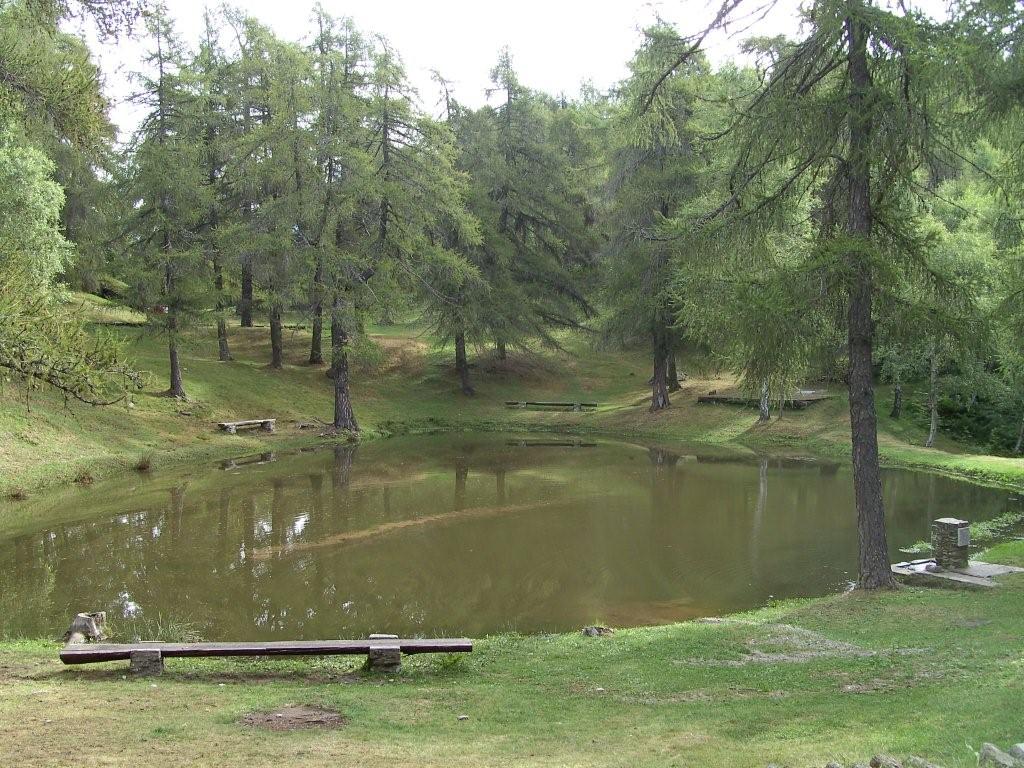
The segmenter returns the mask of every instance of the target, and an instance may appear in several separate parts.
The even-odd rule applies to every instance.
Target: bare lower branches
[[[681,40],[683,47],[669,62],[656,77],[641,100],[641,114],[650,109],[660,90],[670,76],[700,53],[708,36],[716,30],[727,29],[731,24],[737,27],[733,34],[741,33],[763,18],[776,5],[776,0],[723,0],[712,21],[697,33]],[[739,7],[745,4],[749,7],[746,13],[738,14]]]
[[[48,297],[27,298],[23,286],[12,281],[2,281],[0,285],[0,367],[12,373],[15,378],[27,383],[44,384],[60,392],[68,399],[91,405],[109,405],[124,400],[129,390],[142,388],[142,376],[122,360],[118,343],[102,334],[92,334],[65,309]]]

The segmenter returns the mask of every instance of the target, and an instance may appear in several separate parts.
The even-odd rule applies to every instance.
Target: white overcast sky
[[[603,91],[626,76],[626,64],[641,41],[641,30],[659,16],[675,24],[684,35],[697,31],[711,18],[720,0],[523,0],[501,4],[487,0],[376,0],[372,2],[322,1],[326,9],[335,15],[352,17],[363,33],[384,35],[399,53],[426,109],[435,113],[438,96],[429,76],[433,68],[455,83],[455,96],[468,105],[484,104],[489,72],[503,46],[509,46],[522,83],[553,94],[575,95],[584,81]],[[124,133],[133,129],[138,119],[135,108],[123,102],[130,89],[128,74],[138,68],[145,42],[138,29],[132,37],[109,44],[92,43],[104,73],[106,91],[113,102],[112,117]],[[286,40],[307,40],[314,0],[237,0],[231,3],[258,18]],[[204,9],[219,4],[205,0],[166,0],[181,38],[192,45],[199,36]],[[797,34],[799,0],[779,0],[770,13],[745,35]],[[718,62],[735,55],[740,38],[719,33],[708,43],[711,60]],[[918,0],[913,4],[941,16],[944,0]]]

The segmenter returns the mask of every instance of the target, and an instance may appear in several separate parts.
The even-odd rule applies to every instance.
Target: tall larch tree
[[[710,76],[708,65],[702,58],[694,58],[665,81],[655,105],[637,114],[626,106],[615,115],[608,195],[607,229],[610,233],[602,265],[606,303],[609,308],[605,332],[623,342],[644,341],[650,344],[653,361],[651,412],[669,407],[669,391],[679,383],[674,364],[679,335],[674,326],[680,321],[673,290],[674,241],[653,236],[660,225],[679,213],[681,204],[703,194],[711,176],[708,161],[695,145],[691,119],[700,85],[697,81]],[[677,35],[671,28],[659,27],[646,31],[651,44],[640,52],[631,64],[635,75],[621,86],[623,105],[633,103],[636,89],[645,87],[651,49],[663,44],[662,37]]]
[[[200,234],[203,218],[210,206],[203,165],[201,123],[198,118],[196,85],[185,65],[186,54],[174,31],[165,6],[157,5],[144,16],[151,47],[144,60],[148,70],[139,76],[141,88],[137,99],[149,109],[133,139],[127,174],[126,192],[133,203],[129,229],[129,250],[133,258],[129,264],[135,302],[167,339],[169,364],[169,397],[186,398],[179,353],[180,332],[184,323],[206,308],[210,290]]]
[[[196,116],[201,134],[201,159],[204,169],[205,199],[207,203],[201,236],[206,258],[213,274],[215,297],[215,315],[219,361],[226,362],[232,359],[227,330],[228,313],[232,305],[228,290],[229,261],[222,245],[224,234],[222,225],[230,220],[233,210],[227,185],[226,169],[232,133],[231,122],[233,118],[229,94],[229,62],[220,42],[220,18],[207,10],[204,15],[204,28],[198,51],[190,65],[197,87]]]
[[[332,363],[330,373],[335,384],[335,430],[358,431],[358,425],[350,400],[347,348],[359,325],[359,314],[373,296],[371,282],[377,274],[387,271],[396,276],[395,285],[439,294],[443,286],[457,285],[474,271],[463,256],[446,246],[439,234],[441,226],[453,227],[467,243],[479,241],[478,223],[465,207],[466,177],[456,168],[454,142],[449,129],[416,110],[413,92],[397,55],[382,41],[373,55],[373,67],[368,80],[365,118],[367,170],[355,221],[340,219],[336,228],[336,248],[355,257],[342,259],[330,279],[332,295]]]
[[[309,363],[315,365],[323,363],[323,316],[328,299],[327,274],[339,271],[333,263],[339,258],[336,235],[350,226],[361,198],[367,194],[368,158],[364,148],[368,141],[363,120],[367,110],[365,90],[369,71],[369,45],[350,19],[333,17],[318,5],[313,16],[316,33],[308,51],[312,57],[313,76],[311,88],[311,137],[315,167],[307,200],[306,230],[300,233],[302,239],[313,251],[310,291],[312,334]]]
[[[537,93],[520,84],[507,50],[492,71],[491,95],[499,104],[472,111],[457,103],[449,92],[444,103],[447,123],[456,136],[459,168],[469,177],[468,206],[481,225],[479,243],[460,242],[450,230],[445,236],[475,268],[476,278],[455,296],[445,294],[443,301],[428,302],[428,309],[441,339],[454,343],[456,368],[462,392],[473,394],[466,346],[494,343],[499,359],[504,359],[510,346],[524,346],[533,340],[555,345],[554,330],[579,327],[594,312],[580,285],[579,274],[593,264],[598,242],[595,211],[580,169],[595,162],[595,157],[580,148],[588,148],[572,105]]]
[[[782,46],[765,64],[763,89],[742,108],[727,133],[738,147],[725,201],[705,216],[679,223],[682,230],[708,232],[707,223],[723,216],[733,224],[742,220],[768,226],[778,207],[793,199],[817,194],[825,213],[818,217],[811,258],[823,275],[822,290],[838,306],[845,333],[854,484],[859,536],[859,587],[866,589],[892,587],[879,462],[874,387],[875,304],[885,300],[898,275],[922,276],[917,236],[920,210],[904,203],[927,194],[914,173],[945,147],[963,142],[965,125],[957,108],[962,81],[951,75],[951,62],[962,53],[950,25],[933,21],[911,9],[885,10],[862,0],[818,0],[803,9],[805,35],[797,43]],[[691,58],[697,46],[686,44],[677,48],[676,67]],[[648,105],[660,89],[655,79],[644,102]],[[727,235],[723,227],[712,227],[716,236]]]

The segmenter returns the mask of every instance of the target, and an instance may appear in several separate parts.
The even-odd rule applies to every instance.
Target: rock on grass
[[[1024,768],[1024,763],[1021,763],[1008,753],[1004,752],[994,745],[990,743],[984,743],[979,754],[979,766],[987,766],[991,768]]]

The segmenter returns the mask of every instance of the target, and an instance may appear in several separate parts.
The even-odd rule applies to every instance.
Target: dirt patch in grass
[[[767,624],[761,627],[758,636],[748,639],[745,644],[748,650],[737,659],[714,659],[694,658],[674,660],[673,663],[688,666],[721,667],[742,667],[753,664],[801,663],[824,658],[858,658],[874,656],[875,652],[853,644],[831,639],[815,631],[787,624]],[[753,626],[749,622],[727,619],[718,619],[712,622],[730,626]],[[706,618],[700,623],[713,623]]]
[[[546,380],[555,377],[554,385],[556,389],[565,385],[566,367],[574,364],[575,360],[564,360],[559,357],[548,356],[529,350],[521,350],[503,360],[493,352],[480,355],[478,359],[470,363],[472,367],[489,376],[500,376],[503,382],[532,382]]]
[[[347,718],[342,714],[336,711],[312,706],[300,705],[289,705],[270,712],[257,712],[246,715],[241,719],[242,724],[274,731],[290,731],[304,729],[339,729],[347,723]]]
[[[398,337],[379,335],[372,335],[372,341],[380,350],[381,359],[371,362],[356,362],[357,369],[363,373],[384,374],[384,373],[409,377],[421,376],[425,370],[431,347],[427,341],[419,338]]]

